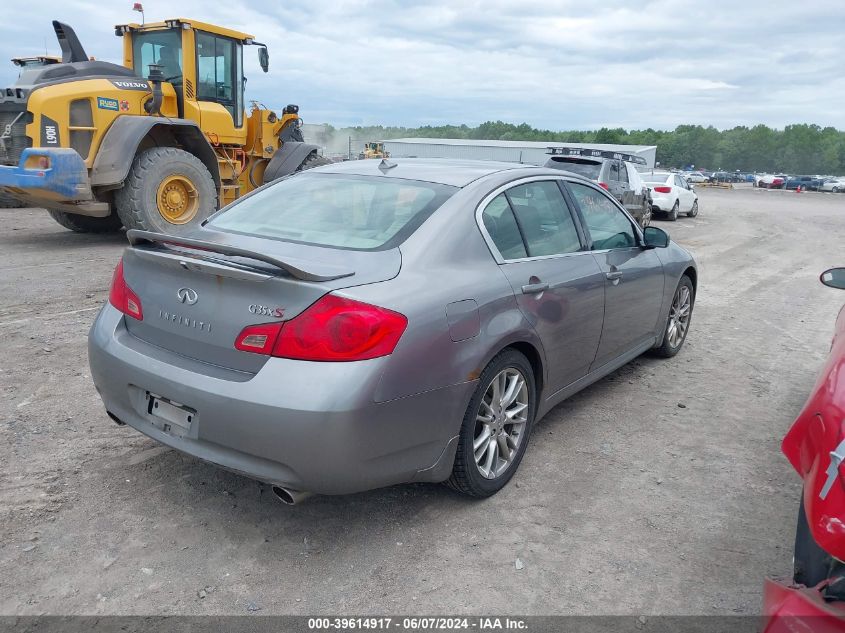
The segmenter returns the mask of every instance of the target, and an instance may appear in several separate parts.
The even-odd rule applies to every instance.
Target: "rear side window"
[[[548,256],[575,252],[580,250],[581,246],[576,227],[559,187],[555,181],[537,181],[510,188],[506,193],[525,241],[529,257]]]
[[[624,183],[628,183],[629,181],[626,164],[622,163],[619,166],[619,180]]]
[[[609,165],[609,179],[612,181],[620,181],[619,168],[619,164],[615,161],[611,161]]]
[[[487,231],[503,259],[509,260],[527,257],[527,253],[517,224],[508,202],[504,194],[500,194],[489,203],[482,213],[482,220]]]
[[[633,228],[625,213],[604,194],[589,186],[572,182],[567,184],[580,209],[592,241],[591,250],[600,250],[633,247],[637,244]]]
[[[234,204],[209,222],[209,226],[221,230],[313,245],[359,250],[384,250],[397,246],[409,236],[458,189],[454,187],[428,182],[381,177],[309,173],[305,172],[279,181]]]

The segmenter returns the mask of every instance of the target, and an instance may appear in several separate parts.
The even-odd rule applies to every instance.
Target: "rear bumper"
[[[379,404],[373,398],[386,365],[387,358],[351,363],[316,363],[272,358],[255,374],[226,376],[226,371],[199,363],[140,341],[126,330],[122,314],[106,303],[89,333],[89,361],[94,382],[107,410],[118,419],[159,442],[222,467],[268,483],[321,494],[346,494],[410,481],[442,481],[449,477],[457,444],[456,439],[474,383],[462,383]],[[147,391],[197,410],[188,432],[181,437],[161,430],[146,411]]]
[[[73,203],[90,201],[93,197],[86,166],[79,154],[75,150],[64,148],[28,148],[23,150],[19,164],[15,166],[0,166],[0,188],[22,200],[32,202],[33,206],[45,201],[53,201],[59,203]],[[44,158],[50,162],[46,169],[39,167],[39,161]]]
[[[670,211],[674,205],[675,199],[671,194],[663,194],[652,192],[652,211],[666,212]]]
[[[837,602],[825,602],[819,590],[815,588],[795,587],[767,578],[764,585],[764,597],[763,612],[765,619],[764,633],[792,633],[796,631],[811,631],[815,633],[845,633],[845,604]]]

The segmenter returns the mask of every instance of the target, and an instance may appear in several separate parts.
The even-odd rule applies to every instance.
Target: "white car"
[[[838,193],[845,192],[845,178],[837,178],[833,179],[830,179],[824,182],[821,186],[819,191]]]
[[[675,221],[680,213],[685,213],[690,217],[695,217],[698,213],[698,197],[693,188],[680,174],[665,172],[640,173],[643,179],[652,192],[652,210],[656,212],[662,212],[667,214],[670,221]]]
[[[684,175],[685,180],[690,183],[703,183],[708,181],[708,179],[705,175],[700,172],[690,172]]]

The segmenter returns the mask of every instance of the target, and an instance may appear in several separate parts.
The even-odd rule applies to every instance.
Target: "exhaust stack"
[[[87,62],[89,59],[74,30],[68,25],[55,20],[52,22],[62,53],[62,63]]]

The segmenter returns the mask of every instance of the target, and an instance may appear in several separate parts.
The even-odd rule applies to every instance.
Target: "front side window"
[[[589,186],[568,181],[567,185],[578,205],[591,238],[591,250],[601,250],[633,247],[637,245],[635,234],[631,223],[623,211],[603,193]]]
[[[175,84],[182,83],[183,71],[181,64],[182,56],[181,31],[173,29],[146,32],[133,33],[133,69],[138,76],[145,78],[149,77],[149,65],[156,64],[162,66],[162,72],[166,81]]]
[[[196,39],[197,53],[197,96],[199,100],[216,102],[226,108],[232,116],[236,127],[241,127],[243,123],[243,108],[242,97],[243,83],[242,76],[241,45],[232,39],[197,31]]]
[[[210,221],[209,226],[216,229],[305,244],[359,250],[383,250],[397,246],[409,236],[458,189],[453,187],[421,181],[351,175],[302,173],[279,181],[237,202]]]

